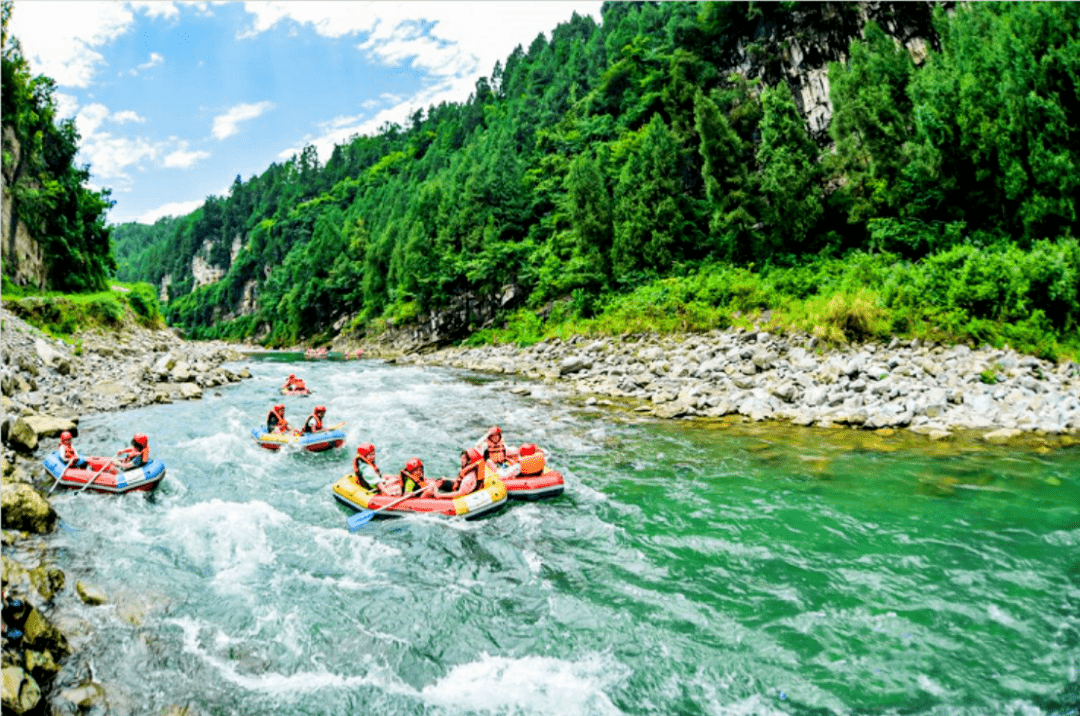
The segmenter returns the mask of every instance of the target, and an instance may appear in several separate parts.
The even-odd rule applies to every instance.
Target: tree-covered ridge
[[[418,110],[407,127],[387,126],[378,136],[354,138],[321,165],[312,148],[215,198],[189,217],[115,229],[123,279],[170,282],[168,316],[198,335],[265,336],[278,345],[315,337],[348,319],[361,330],[377,319],[404,321],[467,296],[495,297],[510,285],[532,310],[569,295],[585,317],[606,301],[659,278],[711,275],[717,266],[796,267],[885,251],[897,261],[920,262],[939,255],[962,257],[967,273],[946,278],[957,284],[933,293],[959,327],[987,320],[1032,320],[1038,331],[1075,332],[1080,314],[1080,252],[1076,249],[1078,43],[1074,32],[1080,13],[1074,4],[967,4],[933,13],[923,4],[608,3],[601,24],[576,16],[497,65],[466,102]],[[796,58],[828,65],[832,119],[827,133],[811,132],[806,123],[807,82],[788,73]],[[1019,249],[1046,259],[1012,262],[1008,307],[982,274]],[[222,280],[192,292],[191,257],[195,254],[229,270]],[[904,42],[925,39],[926,59],[917,66]]]
[[[32,76],[18,42],[7,30],[13,4],[2,2],[2,91],[3,167],[5,190],[13,204],[12,220],[25,223],[32,239],[41,246],[47,273],[45,287],[65,291],[101,290],[115,269],[110,243],[110,230],[106,225],[106,212],[113,204],[108,190],[95,191],[84,186],[90,176],[88,167],[75,165],[79,136],[73,119],[57,120],[53,94],[56,83],[46,76]],[[4,273],[9,274],[9,255],[5,255]],[[4,227],[5,236],[16,229],[13,225]]]

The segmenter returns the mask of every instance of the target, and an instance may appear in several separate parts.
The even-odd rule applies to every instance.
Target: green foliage
[[[1073,4],[970,4],[932,19],[923,4],[884,4],[864,28],[856,6],[800,3],[605,3],[602,24],[577,16],[513,52],[460,104],[443,104],[415,112],[406,127],[387,124],[375,136],[355,137],[336,148],[323,166],[313,147],[246,180],[237,177],[226,197],[210,197],[197,212],[148,227],[122,226],[114,230],[120,277],[169,284],[168,319],[195,337],[263,337],[274,346],[320,339],[336,326],[371,333],[465,301],[497,298],[511,285],[526,302],[508,306],[503,327],[478,333],[472,340],[528,343],[548,334],[694,330],[764,322],[842,342],[897,334],[1012,345],[1047,355],[1074,352],[1078,322],[1077,161],[1078,12]],[[796,42],[807,66],[825,62],[821,47],[848,47],[846,62],[829,64],[833,118],[827,136],[811,132],[787,83]],[[218,283],[193,290],[192,258],[197,255],[226,272]],[[908,42],[881,29],[912,29],[932,49],[922,65],[912,61]]]
[[[110,244],[110,231],[105,224],[105,213],[113,204],[109,190],[93,191],[86,187],[89,170],[74,163],[79,137],[73,119],[57,121],[53,79],[43,76],[32,77],[18,41],[10,35],[8,27],[13,4],[5,1],[2,5],[2,73],[3,95],[2,120],[4,131],[3,171],[7,179],[5,191],[10,193],[14,216],[25,223],[32,237],[40,245],[47,270],[46,286],[53,289],[68,291],[95,291],[103,289],[116,266]],[[5,256],[4,271],[10,272],[10,256]],[[18,152],[8,141],[9,133],[18,145]]]
[[[14,292],[10,296],[5,286],[5,307],[28,322],[53,336],[69,339],[77,332],[102,328],[112,330],[121,327],[126,322],[136,322],[149,328],[158,328],[162,326],[160,314],[154,316],[151,307],[158,306],[150,287],[146,284],[130,285],[115,284],[111,290],[91,293],[31,292]]]

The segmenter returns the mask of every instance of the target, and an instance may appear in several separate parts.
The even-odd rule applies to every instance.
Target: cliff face
[[[828,73],[828,63],[846,61],[848,48],[852,40],[863,37],[866,24],[873,21],[899,45],[905,47],[917,65],[921,65],[937,41],[932,22],[933,3],[862,2],[855,4],[831,3],[807,3],[797,13],[774,20],[764,14],[751,37],[740,42],[735,65],[732,70],[750,79],[760,79],[763,85],[774,85],[781,81],[787,82],[812,134],[821,145],[830,141],[827,133],[833,111]],[[953,3],[940,3],[948,11]]]
[[[45,286],[47,272],[41,247],[33,238],[24,222],[18,219],[16,201],[11,189],[17,182],[26,180],[22,176],[22,154],[20,145],[11,127],[3,127],[3,150],[13,158],[10,164],[6,163],[0,175],[0,185],[2,189],[2,221],[0,225],[4,272],[17,285],[41,288]]]

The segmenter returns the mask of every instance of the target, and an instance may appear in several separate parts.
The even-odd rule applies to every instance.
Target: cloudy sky
[[[276,162],[287,160],[309,142],[317,147],[321,162],[329,158],[332,147],[355,134],[369,134],[388,121],[404,124],[414,110],[444,101],[466,101],[478,77],[490,75],[496,60],[504,61],[518,43],[526,48],[541,31],[550,39],[551,30],[576,12],[599,20],[600,1],[428,2],[77,2],[14,0],[11,27],[34,71],[54,78],[60,117],[75,117],[82,140],[78,162],[91,164],[91,185],[113,189],[110,222],[152,222],[161,216],[187,214],[209,195],[225,195],[237,174],[246,180]]]

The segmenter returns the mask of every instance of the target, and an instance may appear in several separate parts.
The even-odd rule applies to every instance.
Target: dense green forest
[[[103,289],[116,268],[110,244],[110,229],[106,224],[106,212],[113,204],[108,190],[96,191],[85,186],[90,174],[88,167],[75,164],[79,135],[71,118],[57,122],[53,80],[44,76],[32,76],[17,40],[8,34],[12,2],[4,2],[0,7],[2,18],[2,107],[3,144],[2,163],[6,192],[12,203],[12,218],[25,224],[32,239],[40,245],[46,269],[44,288],[66,291],[93,291]],[[5,240],[4,272],[5,278],[13,274],[8,264],[12,257]],[[4,226],[5,238],[15,227]]]
[[[375,136],[355,137],[322,162],[312,147],[246,181],[237,176],[227,197],[213,197],[189,216],[114,228],[120,279],[168,283],[167,317],[195,337],[259,338],[274,346],[329,339],[339,328],[363,334],[469,301],[503,301],[498,328],[522,341],[543,331],[545,322],[625,320],[660,310],[685,330],[727,325],[736,316],[767,309],[803,328],[831,322],[835,338],[926,332],[956,340],[1004,342],[1048,355],[1080,349],[1080,245],[1076,239],[1080,146],[1080,6],[1069,3],[981,3],[939,6],[916,3],[605,3],[600,24],[577,15],[498,63],[466,102],[418,110],[405,126],[387,125]],[[796,53],[805,67],[827,67],[832,114],[827,131],[810,131],[791,70]],[[220,281],[193,290],[192,257],[197,254],[228,272]]]

